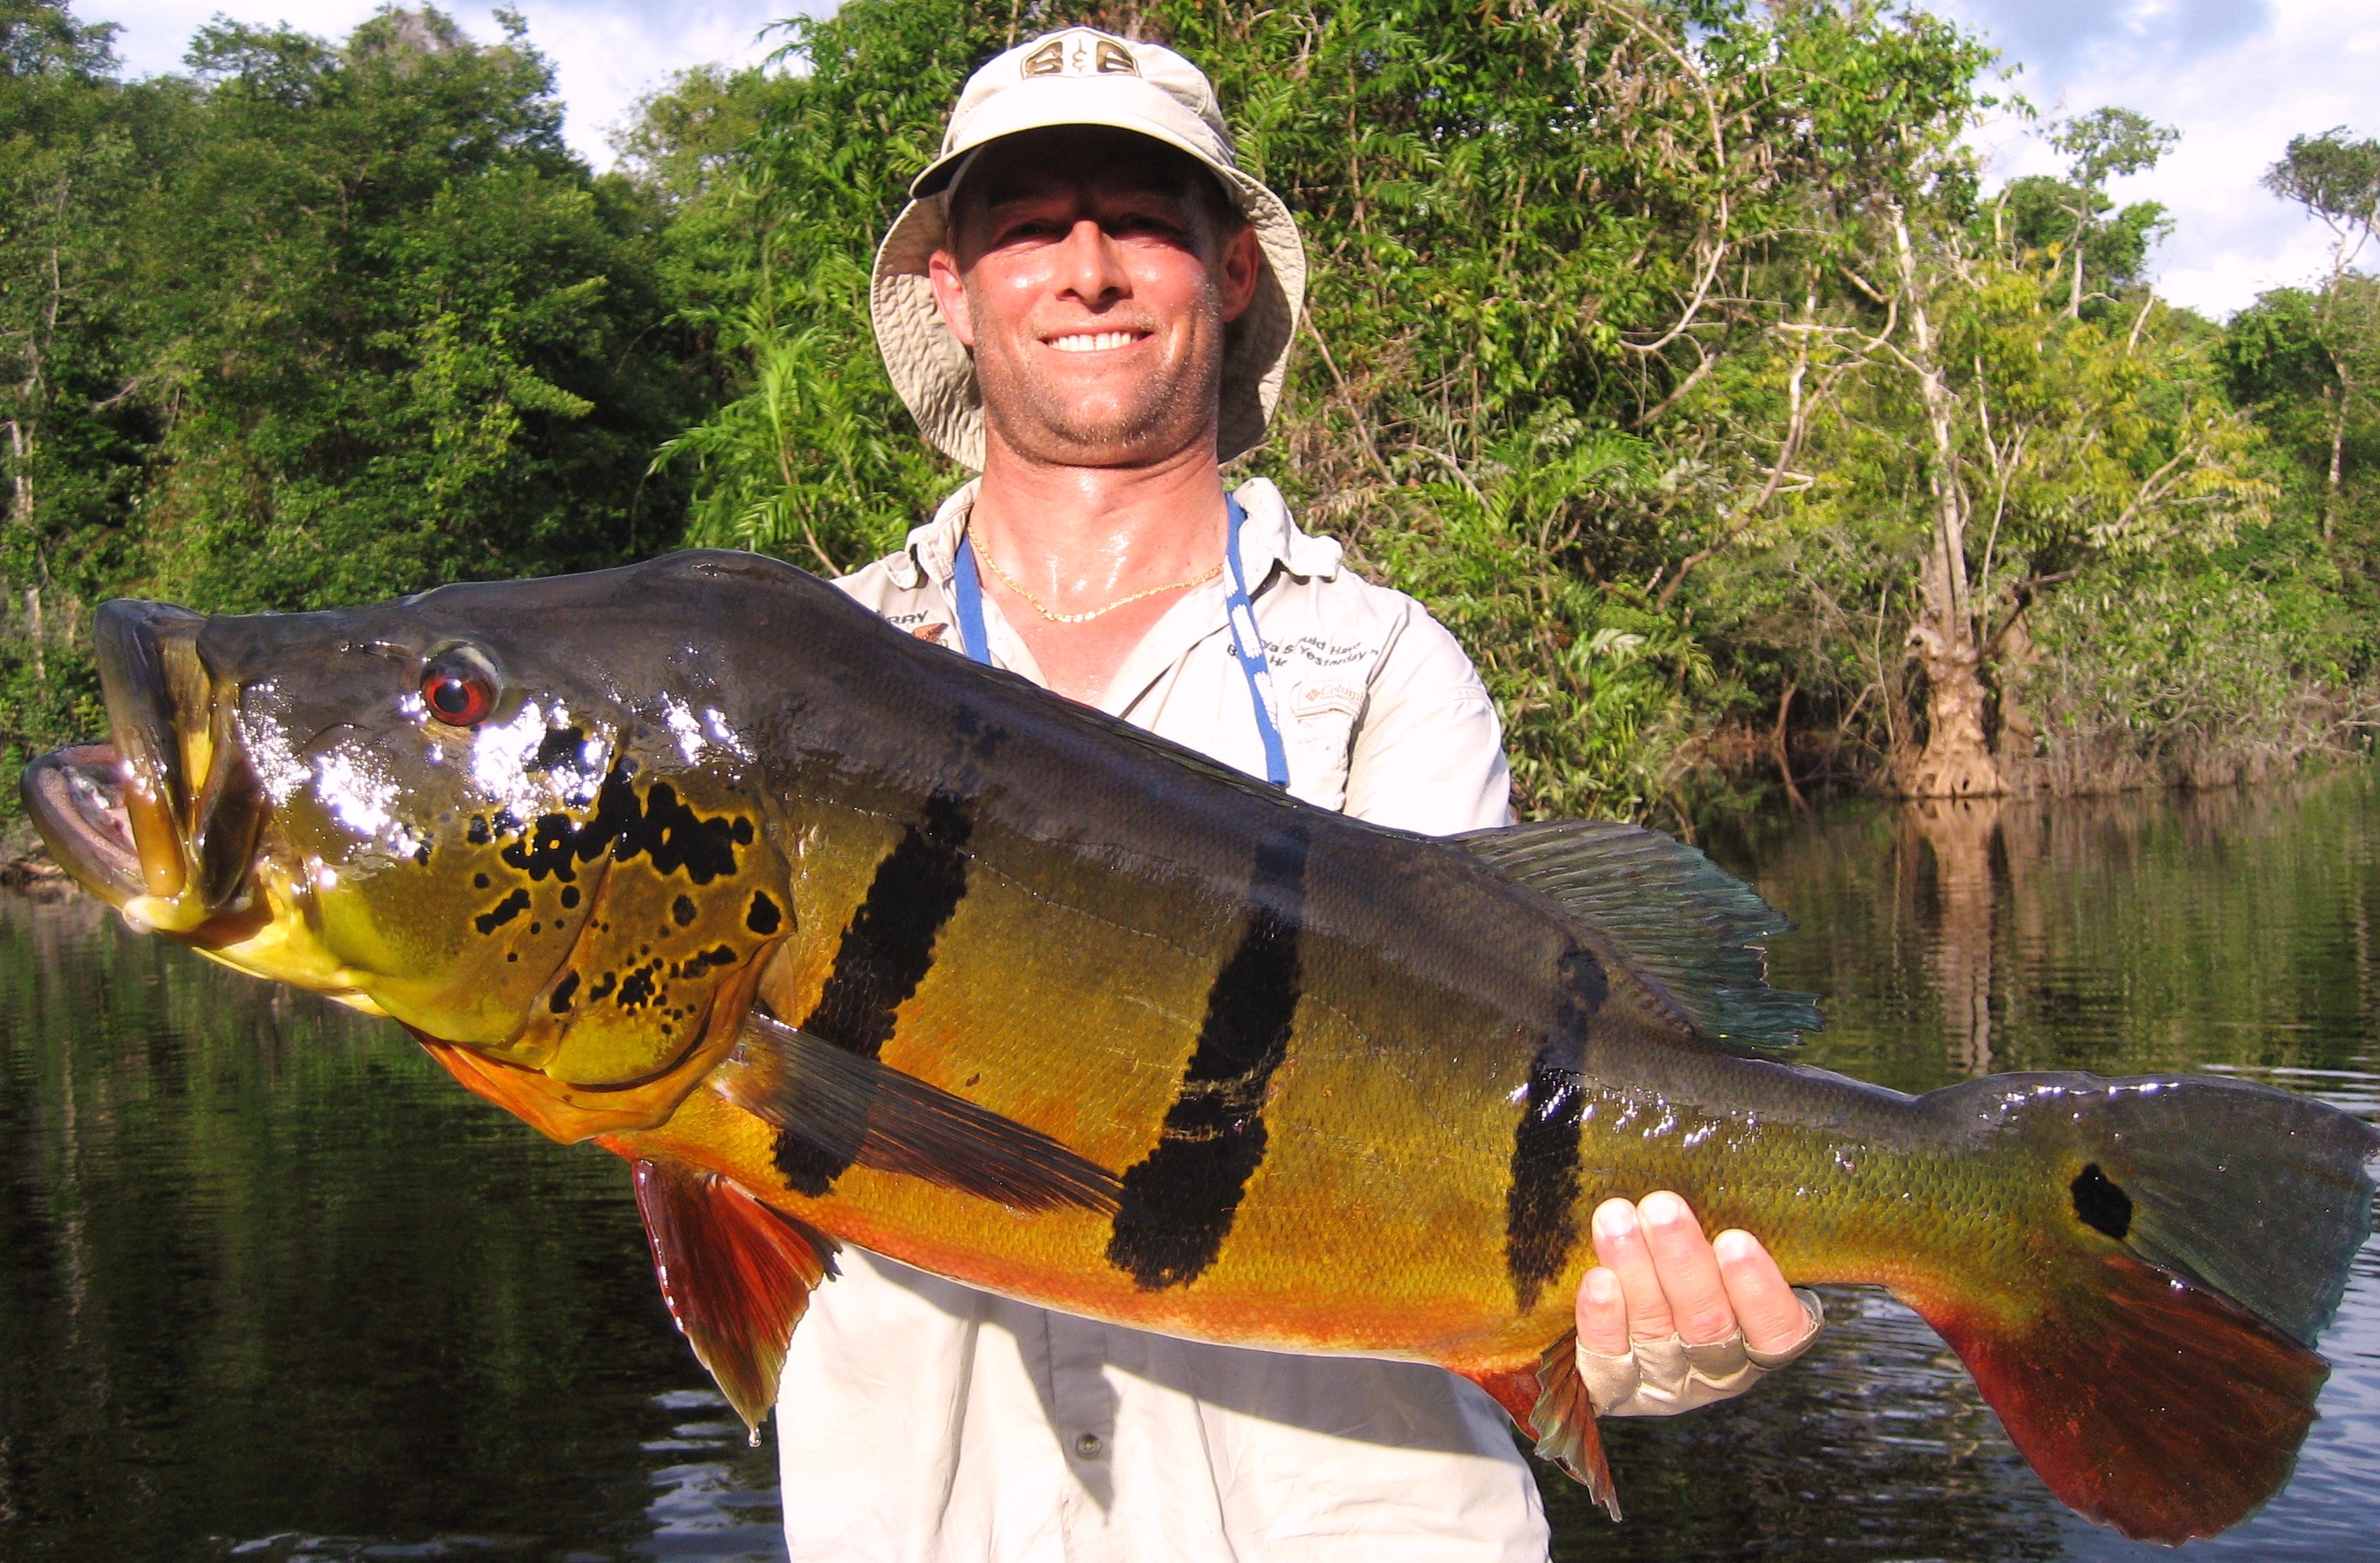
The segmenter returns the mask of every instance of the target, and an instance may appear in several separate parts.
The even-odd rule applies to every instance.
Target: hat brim
[[[1003,137],[1050,127],[1051,107],[1026,82],[985,107],[985,133],[949,151],[913,182],[913,196],[878,249],[871,282],[871,317],[878,345],[892,382],[929,442],[971,471],[983,466],[983,411],[971,354],[942,323],[928,275],[930,257],[948,244],[948,195],[951,176],[970,154]],[[1052,102],[1065,106],[1058,124],[1102,127],[1135,132],[1186,153],[1215,176],[1257,236],[1264,261],[1254,301],[1227,332],[1218,423],[1218,460],[1228,460],[1259,445],[1282,391],[1305,284],[1306,258],[1294,219],[1278,194],[1178,134],[1140,108],[1141,93],[1086,91],[1087,88],[1145,86],[1130,78],[1113,83],[1071,80]]]

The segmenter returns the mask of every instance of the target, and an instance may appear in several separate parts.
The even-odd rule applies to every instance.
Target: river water
[[[752,1450],[664,1317],[618,1161],[552,1145],[466,1094],[387,1027],[126,935],[78,898],[46,903],[0,897],[0,1558],[59,1559],[494,1557],[537,1560],[782,1558],[770,1450]],[[2351,771],[2261,793],[1913,809],[1849,805],[1808,821],[1762,821],[1712,845],[1802,925],[1774,949],[1777,979],[1828,994],[1830,1027],[1809,1046],[1811,1061],[1913,1091],[1996,1069],[2215,1070],[2306,1092],[2380,1119],[2380,790]],[[1556,1474],[1545,1480],[1560,1558],[2115,1559],[2168,1556],[2078,1521],[2043,1492],[1933,1333],[1880,1292],[1834,1292],[1835,1325],[1811,1357],[1745,1400],[1667,1423],[1606,1424],[1628,1522],[1610,1526]],[[2380,1242],[2366,1248],[2324,1351],[2336,1366],[2295,1480],[2261,1515],[2193,1557],[2380,1561]]]

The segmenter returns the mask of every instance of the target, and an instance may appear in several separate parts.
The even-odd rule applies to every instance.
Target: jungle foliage
[[[2172,133],[2119,107],[2040,127],[2068,170],[1986,192],[1961,138],[1986,112],[1985,48],[1947,21],[1853,0],[1368,0],[1268,8],[1198,0],[850,0],[830,18],[789,21],[770,67],[687,72],[618,135],[623,171],[597,177],[561,148],[550,76],[525,36],[475,45],[435,13],[389,10],[342,42],[220,25],[199,35],[187,75],[129,85],[57,0],[0,0],[1,386],[18,483],[0,550],[13,618],[0,670],[0,739],[20,752],[73,726],[90,686],[77,648],[82,603],[132,588],[217,607],[316,603],[469,576],[581,566],[687,541],[748,547],[840,570],[894,544],[960,477],[918,441],[878,365],[867,326],[867,263],[969,70],[1022,35],[1077,20],[1175,43],[1215,77],[1245,162],[1298,211],[1315,264],[1308,319],[1274,439],[1249,460],[1369,571],[1422,597],[1465,641],[1504,708],[1524,807],[1692,819],[1766,789],[1870,784],[1948,794],[2228,779],[2342,741],[2380,648],[2380,431],[2374,416],[2374,285],[2362,271],[2380,151],[2342,129],[2280,148],[2272,183],[2340,236],[2331,271],[2218,325],[2158,301],[2146,277],[2165,214],[2107,188],[2158,160]]]

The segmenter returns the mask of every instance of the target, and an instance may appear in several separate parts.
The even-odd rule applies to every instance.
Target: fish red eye
[[[447,665],[434,666],[426,672],[420,691],[430,714],[440,721],[455,726],[472,726],[486,718],[494,702],[493,682],[477,669]]]

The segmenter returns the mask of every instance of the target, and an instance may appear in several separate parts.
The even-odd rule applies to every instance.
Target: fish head
[[[94,630],[111,739],[42,756],[24,774],[27,806],[60,864],[136,926],[181,940],[232,966],[394,1017],[421,1036],[579,1087],[617,1090],[669,1072],[742,1021],[762,952],[786,931],[785,866],[768,831],[755,745],[728,707],[718,586],[677,557],[624,570],[529,582],[454,586],[370,608],[327,612],[206,617],[164,603],[117,600],[100,608]]]

